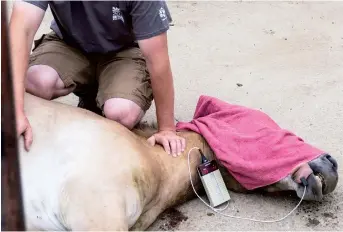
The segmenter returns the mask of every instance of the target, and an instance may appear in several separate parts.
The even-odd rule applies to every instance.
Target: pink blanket
[[[181,122],[177,123],[177,130],[190,130],[201,134],[206,140],[214,152],[217,158],[227,169],[242,186],[249,190],[272,184],[279,181],[290,173],[300,164],[314,159],[325,152],[303,141],[302,139],[291,132],[281,128],[267,115],[261,111],[227,103],[216,98],[202,95],[198,101],[193,120],[189,122]]]

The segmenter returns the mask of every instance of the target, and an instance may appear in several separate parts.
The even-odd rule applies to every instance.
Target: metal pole
[[[16,129],[14,105],[13,86],[11,67],[11,60],[9,46],[9,35],[8,30],[6,1],[1,1],[1,108],[2,112],[1,119],[1,169],[2,173],[1,184],[1,193],[2,197],[1,202],[1,215],[1,230],[10,231],[21,231],[25,230],[22,200],[21,181],[19,163],[19,156],[17,146],[18,140],[16,134]]]

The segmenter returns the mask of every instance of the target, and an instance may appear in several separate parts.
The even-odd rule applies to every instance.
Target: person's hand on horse
[[[169,154],[173,155],[174,157],[178,156],[184,151],[186,146],[186,142],[184,138],[177,135],[175,131],[167,130],[162,130],[152,135],[148,140],[148,142],[153,146],[157,143],[163,146],[166,152]]]
[[[30,151],[29,150],[33,141],[33,134],[31,126],[29,122],[29,121],[24,113],[18,113],[16,116],[16,125],[17,135],[18,139],[22,134],[24,137],[24,144],[26,151]]]

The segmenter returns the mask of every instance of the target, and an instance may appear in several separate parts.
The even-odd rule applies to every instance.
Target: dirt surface
[[[294,132],[309,142],[325,150],[338,160],[340,177],[343,164],[343,126],[342,122],[343,116],[343,2],[327,1],[311,2],[290,2],[280,1],[242,2],[220,1],[178,2],[172,1],[169,5],[174,21],[169,34],[170,54],[175,81],[176,119],[187,121],[191,119],[199,96],[205,94],[230,102],[260,109],[267,113],[281,126]],[[327,195],[323,202],[305,202],[288,218],[278,223],[259,223],[223,217],[207,209],[200,200],[195,199],[177,208],[173,213],[159,219],[151,226],[149,230],[317,230],[343,230],[343,205],[343,182],[341,177],[334,193]],[[249,195],[231,193],[231,203],[225,213],[238,216],[252,217],[262,219],[274,219],[283,217],[297,204],[299,199],[288,196],[270,196],[257,194]],[[36,37],[48,30],[52,15],[48,12]],[[76,98],[72,95],[57,100],[76,106]],[[143,120],[153,120],[155,115],[154,104]]]
[[[178,210],[174,208],[169,208],[171,209],[167,209],[164,213],[160,215],[159,219],[160,223],[159,230],[164,231],[172,231],[178,228],[178,227],[183,221],[187,221],[188,219],[188,217],[186,216]]]

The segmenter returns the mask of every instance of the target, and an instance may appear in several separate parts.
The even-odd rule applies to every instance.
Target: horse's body
[[[209,159],[214,158],[207,144],[201,136],[193,132],[179,132],[180,135],[185,137],[187,142],[187,148],[182,156],[175,158],[166,154],[161,146],[152,147],[146,142],[147,129],[130,131],[117,123],[82,109],[52,101],[47,101],[26,93],[25,98],[25,111],[33,130],[34,141],[29,152],[25,152],[22,139],[19,141],[24,205],[28,230],[146,230],[165,209],[186,201],[194,196],[189,179],[187,156],[188,150],[195,146],[201,148]],[[325,155],[309,163],[314,173],[308,178],[309,184],[309,190],[305,198],[309,200],[320,200],[324,194],[333,191],[337,183],[337,166],[333,158]],[[291,175],[271,186],[262,188],[267,191],[295,190],[298,196],[302,195],[303,187],[292,180]],[[194,150],[191,154],[191,166],[193,181],[197,190],[201,188],[200,181],[196,172],[196,167],[200,162],[198,151]],[[237,191],[246,191],[223,169],[221,174],[226,174],[224,178],[229,189]]]

